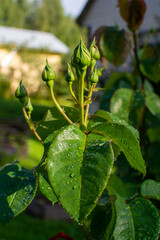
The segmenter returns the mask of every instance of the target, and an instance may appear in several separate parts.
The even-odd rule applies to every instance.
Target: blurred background
[[[70,97],[65,77],[67,69],[67,63],[69,63],[74,49],[79,42],[81,36],[88,47],[96,30],[102,26],[114,26],[127,29],[126,24],[120,16],[116,0],[109,1],[105,0],[24,0],[0,0],[0,134],[0,167],[17,159],[20,161],[23,166],[30,169],[37,165],[41,158],[43,153],[43,148],[41,145],[30,132],[23,116],[21,105],[14,95],[16,88],[22,78],[33,104],[34,110],[32,115],[33,121],[37,121],[41,120],[47,109],[53,105],[45,83],[41,79],[41,74],[47,59],[56,73],[56,78],[54,90],[57,99],[60,105],[72,106],[72,102],[65,99],[70,99]],[[0,240],[24,240],[33,239],[46,240],[61,231],[72,236],[77,240],[84,239],[79,226],[73,222],[64,210],[57,204],[53,209],[51,203],[38,193],[37,197],[26,211],[4,227],[0,226]],[[139,45],[144,45],[144,37],[152,44],[159,43],[159,32],[160,20],[159,16],[160,0],[146,0],[147,8],[144,20],[139,33],[140,40]],[[130,57],[125,62],[125,63],[118,67],[105,61],[103,63],[106,69],[99,83],[99,87],[104,87],[109,77],[113,78],[112,84],[106,85],[105,92],[101,102],[101,108],[108,110],[108,100],[115,90],[114,82],[117,87],[128,87],[128,75],[123,74],[117,75],[110,75],[116,70],[123,72],[129,69],[131,70]],[[157,71],[152,84],[155,89],[156,93],[160,94],[159,80],[160,80],[159,67],[156,66]],[[96,101],[91,110],[94,111],[100,106],[100,99],[103,93],[102,92],[97,95]]]

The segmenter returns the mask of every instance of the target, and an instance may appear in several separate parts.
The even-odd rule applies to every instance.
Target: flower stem
[[[53,89],[50,88],[50,91],[52,99],[54,103],[59,111],[67,121],[71,124],[73,124],[73,123],[68,117],[58,103],[54,95]]]
[[[92,240],[92,238],[89,231],[88,230],[85,223],[83,223],[82,228],[83,233],[86,240]]]
[[[79,80],[79,96],[80,112],[80,122],[83,126],[84,124],[84,79],[86,74],[86,70],[83,70],[81,74],[81,76]]]
[[[72,86],[72,82],[70,82],[69,85],[69,89],[72,96],[78,105],[80,105],[78,100],[73,91]]]
[[[97,84],[92,84],[94,85],[91,85],[89,93],[87,99],[89,101],[91,99],[92,95],[93,92],[96,85]],[[87,128],[88,116],[90,104],[87,104],[86,108],[85,117],[85,125]]]
[[[26,112],[25,107],[21,108],[23,109],[24,116],[28,124],[30,129],[39,141],[43,144],[43,142],[41,138],[36,131],[36,130],[30,116],[28,116]]]
[[[138,55],[138,51],[137,40],[136,33],[137,32],[133,31],[132,30],[133,36],[134,50],[133,48],[134,52],[135,58],[137,66],[138,71],[141,79],[142,81],[142,89],[144,92],[145,84],[144,86],[145,78],[145,77],[141,71],[140,67],[140,63]]]

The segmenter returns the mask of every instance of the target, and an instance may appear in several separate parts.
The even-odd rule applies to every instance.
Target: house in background
[[[119,0],[88,0],[84,8],[81,13],[77,19],[78,24],[87,27],[89,32],[89,42],[91,42],[93,38],[95,32],[99,27],[104,26],[113,26],[118,25],[120,29],[127,29],[127,25],[120,15],[119,9],[117,6]],[[146,34],[153,28],[159,31],[160,27],[160,14],[159,16],[160,8],[160,0],[144,0],[147,6],[146,12],[144,17],[144,21],[140,27],[139,36],[140,34],[139,43],[143,43],[146,38]],[[113,65],[107,62],[109,68],[105,70],[99,82],[100,87],[104,87],[104,85],[107,80],[112,72],[117,71],[126,71],[126,68],[130,69],[130,60],[128,57],[127,64],[122,65],[117,68]],[[96,100],[91,104],[90,113],[93,113],[94,111],[99,109],[99,103],[102,95],[102,91],[96,92]],[[157,40],[157,34],[155,33],[150,40],[150,42],[155,42],[160,41],[159,36]],[[100,65],[99,61],[97,65]]]
[[[6,77],[10,83],[10,88],[12,92],[14,92],[22,76],[26,84],[29,88],[30,93],[37,92],[41,83],[41,72],[45,65],[46,59],[48,59],[50,65],[54,66],[54,70],[57,71],[60,67],[61,58],[62,54],[66,54],[69,52],[69,48],[62,42],[52,34],[50,33],[31,30],[14,28],[10,27],[0,26],[0,74]]]
[[[118,0],[88,0],[87,4],[86,5],[77,19],[77,21],[80,25],[88,27],[89,31],[89,38],[91,39],[95,31],[101,26],[113,26],[117,25],[121,28],[126,28],[126,24],[124,20],[120,17],[119,9],[117,6]],[[153,26],[156,29],[160,29],[160,19],[159,15],[160,9],[160,0],[145,0],[147,7],[144,20],[140,28],[141,32],[144,33],[148,32]]]

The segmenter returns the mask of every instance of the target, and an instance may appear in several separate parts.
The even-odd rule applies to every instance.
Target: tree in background
[[[75,44],[77,44],[79,40],[80,35],[85,36],[85,30],[82,30],[71,17],[65,15],[60,0],[43,0],[39,1],[35,0],[34,1],[24,0],[0,0],[0,25],[10,26],[15,27],[21,28],[25,28],[42,31],[46,32],[50,32],[52,33],[71,48],[71,52],[73,51]]]

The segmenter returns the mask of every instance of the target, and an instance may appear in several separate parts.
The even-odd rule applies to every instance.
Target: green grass
[[[14,121],[15,120],[20,118],[23,119],[23,116],[22,107],[20,103],[17,99],[5,99],[0,97],[0,110],[1,108],[0,114],[0,118],[2,119],[6,119]],[[50,108],[53,104],[51,106],[48,101],[48,106],[44,105],[42,105],[42,101],[40,106],[37,101],[33,101],[33,104],[34,110],[32,114],[33,120],[36,121],[41,120],[41,119],[50,105]]]
[[[80,226],[76,223],[72,221],[68,222],[64,221],[44,220],[39,219],[30,217],[25,213],[23,213],[12,220],[6,225],[4,227],[0,225],[0,240],[47,240],[58,233],[59,232],[63,232],[71,236],[76,240],[84,240],[83,235]]]

